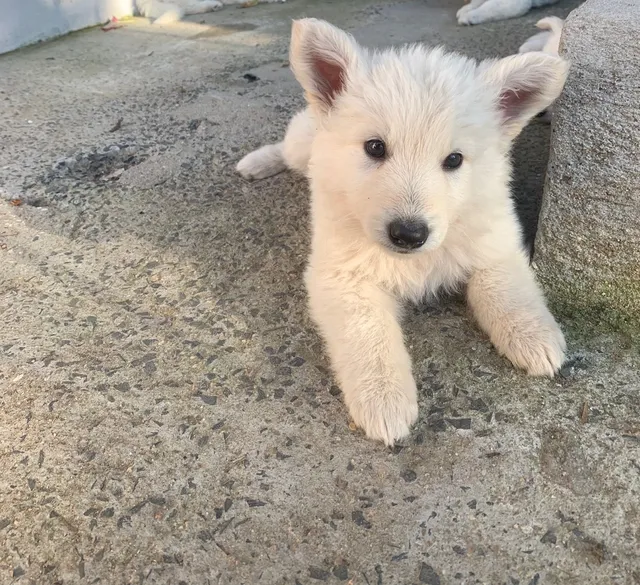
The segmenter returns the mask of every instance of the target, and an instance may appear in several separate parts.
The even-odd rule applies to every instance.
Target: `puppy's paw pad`
[[[387,393],[378,392],[359,396],[349,407],[350,413],[356,425],[364,430],[367,436],[372,439],[381,441],[388,446],[393,446],[395,442],[409,435],[411,426],[418,418],[418,407],[415,392],[407,393],[395,390]]]

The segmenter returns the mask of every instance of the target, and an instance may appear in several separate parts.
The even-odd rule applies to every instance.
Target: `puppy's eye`
[[[443,162],[442,166],[446,170],[454,170],[460,167],[463,161],[463,154],[455,152],[448,155]]]
[[[378,139],[373,139],[365,142],[364,147],[367,154],[373,158],[380,159],[385,157],[386,153],[386,148],[385,144],[382,140]]]

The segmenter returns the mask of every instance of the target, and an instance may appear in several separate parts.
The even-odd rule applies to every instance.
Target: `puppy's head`
[[[359,46],[351,36],[323,21],[308,18],[294,22],[290,54],[292,68],[303,89],[318,126],[309,167],[311,179],[322,191],[330,193],[344,219],[358,223],[367,237],[393,253],[411,253],[433,250],[442,244],[449,229],[490,176],[500,176],[503,185],[508,181],[508,150],[511,142],[531,118],[551,104],[562,90],[568,67],[563,60],[539,52],[479,63],[461,56],[419,46],[373,53]]]

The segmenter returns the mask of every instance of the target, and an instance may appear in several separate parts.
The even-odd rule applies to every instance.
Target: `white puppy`
[[[492,21],[502,20],[522,16],[534,8],[550,5],[558,2],[560,0],[471,0],[471,3],[465,5],[459,9],[456,16],[459,24],[464,25],[472,25]]]
[[[289,59],[296,77],[303,87],[309,107],[291,120],[284,142],[254,151],[239,162],[238,171],[247,178],[265,178],[287,167],[308,175],[311,187],[312,245],[306,276],[311,313],[325,340],[331,362],[353,420],[371,437],[390,445],[407,434],[418,413],[416,387],[399,320],[403,300],[419,301],[423,297],[467,283],[467,298],[476,318],[499,352],[530,374],[553,376],[564,361],[565,341],[538,288],[523,249],[521,232],[509,191],[511,143],[531,117],[549,105],[561,93],[568,67],[562,59],[537,52],[482,62],[419,45],[373,53],[360,47],[351,36],[320,20],[306,19],[294,22]]]
[[[135,0],[136,10],[139,15],[154,20],[154,24],[162,25],[181,20],[185,16],[199,14],[216,11],[226,5],[241,4],[247,3],[247,0],[171,0],[167,2],[160,0]],[[283,2],[286,0],[258,0],[259,3]]]

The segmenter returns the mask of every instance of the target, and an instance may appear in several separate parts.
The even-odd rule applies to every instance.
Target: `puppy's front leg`
[[[560,368],[565,358],[566,345],[563,334],[547,307],[543,296],[535,280],[524,254],[517,252],[488,269],[478,270],[472,275],[468,285],[468,300],[478,322],[499,352],[504,355],[515,365],[527,371],[530,375],[553,376]]]
[[[325,340],[334,370],[344,395],[345,402],[355,423],[364,430],[368,437],[382,441],[387,445],[393,445],[395,441],[408,435],[412,424],[417,419],[418,411],[415,382],[412,375],[410,358],[404,346],[403,336],[399,323],[399,308],[396,300],[390,295],[373,285],[365,283],[349,284],[342,280],[328,280],[310,270],[306,277],[311,313]]]

